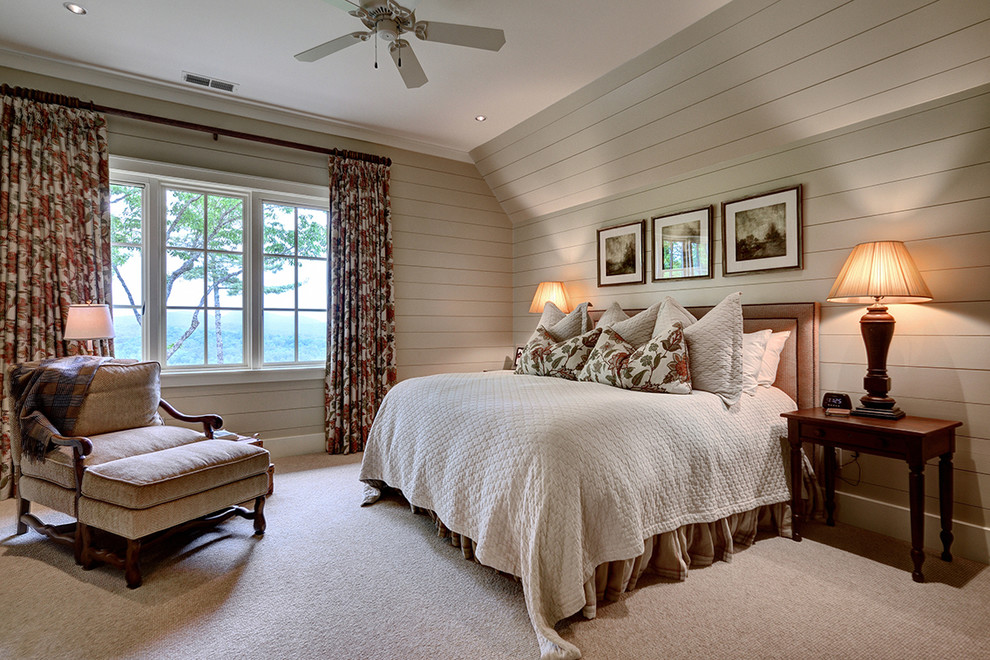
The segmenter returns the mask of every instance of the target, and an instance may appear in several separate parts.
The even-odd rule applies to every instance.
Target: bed
[[[646,569],[674,581],[685,579],[688,567],[729,560],[735,547],[752,543],[759,523],[770,524],[783,535],[789,535],[790,512],[784,423],[779,413],[814,405],[817,391],[817,303],[743,305],[744,331],[789,330],[774,384],[728,408],[716,395],[698,391],[683,395],[636,392],[600,384],[501,372],[435,375],[403,381],[388,394],[376,418],[365,451],[360,479],[366,483],[366,505],[374,502],[384,487],[398,489],[415,510],[425,510],[468,558],[521,579],[527,607],[544,658],[578,658],[581,652],[554,631],[555,622],[579,612],[591,619],[601,598],[612,599],[632,588]],[[687,308],[699,318],[711,308]]]

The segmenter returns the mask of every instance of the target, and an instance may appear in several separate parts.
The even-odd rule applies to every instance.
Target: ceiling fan
[[[298,61],[312,62],[323,58],[354,44],[377,37],[388,44],[390,53],[407,88],[417,88],[427,83],[427,78],[408,41],[400,36],[410,32],[421,40],[495,51],[499,51],[505,42],[504,31],[496,29],[431,21],[417,21],[413,10],[402,6],[394,0],[325,0],[331,4],[346,11],[360,20],[368,30],[350,33],[294,55]]]

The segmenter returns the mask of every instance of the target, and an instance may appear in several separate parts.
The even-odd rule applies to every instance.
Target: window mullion
[[[263,209],[264,201],[258,192],[252,191],[250,195],[250,230],[245,233],[245,271],[246,280],[244,289],[245,293],[245,322],[247,326],[245,334],[249,343],[249,368],[260,368],[263,364],[263,248]]]
[[[146,359],[164,364],[164,302],[163,297],[165,278],[164,236],[165,228],[161,185],[157,179],[150,179],[147,186],[145,217],[146,224],[144,234],[145,259],[144,288],[145,311],[142,326],[144,351]]]

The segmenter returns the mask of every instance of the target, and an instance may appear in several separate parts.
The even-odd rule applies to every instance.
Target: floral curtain
[[[375,415],[384,396],[396,380],[394,340],[394,305],[389,190],[390,160],[349,153],[330,156],[330,226],[328,350],[325,383],[327,452],[348,453],[362,451]]]
[[[105,117],[78,107],[78,100],[4,87],[0,89],[0,233],[0,298],[5,313],[0,331],[0,385],[9,364],[78,353],[78,343],[62,340],[64,321],[70,304],[89,301],[107,303],[111,281],[109,189],[109,160]],[[11,496],[13,487],[10,441],[10,413],[4,401],[0,416],[0,499]],[[110,354],[111,346],[106,342],[97,342],[97,354]]]

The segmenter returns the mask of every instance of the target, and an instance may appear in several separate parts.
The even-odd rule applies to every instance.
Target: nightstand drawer
[[[886,435],[824,426],[813,424],[801,423],[799,435],[802,439],[855,450],[864,450],[901,456],[906,452],[906,447],[902,438]]]

